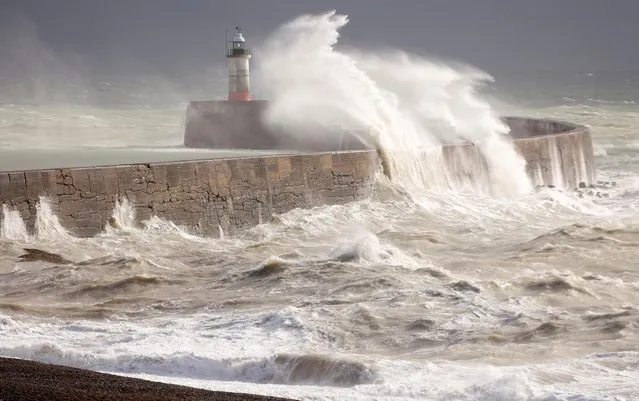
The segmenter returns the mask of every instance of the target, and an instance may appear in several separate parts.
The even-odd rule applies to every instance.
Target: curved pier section
[[[85,237],[100,233],[111,217],[117,199],[125,196],[135,208],[137,221],[143,221],[154,215],[165,218],[193,233],[210,236],[219,236],[221,232],[232,234],[240,229],[256,225],[268,219],[273,213],[281,213],[294,209],[326,204],[339,204],[369,197],[379,164],[375,151],[360,151],[281,156],[223,159],[175,163],[142,164],[105,167],[61,169],[11,172],[0,172],[0,204],[4,205],[4,213],[0,210],[0,224],[16,211],[20,213],[30,232],[34,230],[39,197],[48,197],[62,226],[75,235]]]
[[[515,146],[526,161],[527,172],[534,185],[551,185],[562,188],[572,189],[585,185],[591,185],[596,183],[596,175],[591,130],[587,127],[565,122],[551,120],[516,117],[505,117],[504,121],[510,127]]]
[[[596,175],[591,130],[587,127],[559,121],[518,117],[504,117],[503,121],[510,127],[511,132],[507,140],[511,140],[518,152],[525,160],[527,174],[534,186],[550,186],[570,190],[596,184]],[[451,175],[464,178],[476,182],[487,176],[489,167],[479,148],[470,144],[443,147],[443,155],[446,166]]]

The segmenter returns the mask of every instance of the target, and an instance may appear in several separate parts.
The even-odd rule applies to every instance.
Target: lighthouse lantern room
[[[231,42],[226,41],[226,55],[229,74],[229,86],[228,101],[251,101],[250,86],[249,60],[251,56],[250,49],[246,47],[246,42],[239,27],[235,27],[236,31]]]

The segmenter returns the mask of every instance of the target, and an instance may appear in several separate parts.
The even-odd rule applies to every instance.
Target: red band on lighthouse
[[[251,96],[250,92],[233,92],[229,91],[228,98],[229,101],[249,101],[251,100]]]

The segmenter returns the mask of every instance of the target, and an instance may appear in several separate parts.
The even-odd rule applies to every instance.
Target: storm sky
[[[397,47],[410,51],[450,58],[472,64],[489,72],[545,70],[584,71],[607,70],[639,70],[639,52],[636,44],[639,37],[639,0],[310,0],[0,0],[0,63],[13,60],[13,69],[20,69],[36,53],[46,51],[57,56],[74,60],[91,70],[142,66],[169,74],[177,74],[199,70],[212,60],[223,62],[224,30],[239,24],[253,47],[258,46],[261,39],[279,25],[302,13],[317,13],[333,9],[350,16],[351,23],[342,31],[344,43],[372,48],[378,46]]]

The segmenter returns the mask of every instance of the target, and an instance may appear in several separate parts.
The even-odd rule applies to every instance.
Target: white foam
[[[491,78],[485,72],[466,66],[446,64],[401,52],[382,51],[378,52],[344,51],[336,49],[340,29],[347,24],[348,18],[333,11],[324,14],[301,16],[281,27],[267,39],[260,57],[261,61],[256,76],[265,86],[266,92],[271,101],[265,117],[266,122],[291,135],[314,134],[319,128],[330,130],[336,127],[357,132],[368,143],[384,150],[394,171],[393,180],[419,188],[449,187],[450,182],[441,172],[441,167],[423,161],[423,154],[437,151],[444,143],[474,142],[484,152],[495,191],[500,194],[518,195],[530,191],[530,184],[524,170],[524,162],[511,145],[504,143],[500,137],[509,131],[487,104],[475,94],[476,86]]]
[[[10,240],[27,241],[31,238],[27,230],[26,225],[18,210],[14,210],[3,203],[2,208],[2,217],[0,220],[0,238]]]
[[[542,364],[522,366],[498,366],[464,361],[414,361],[333,354],[331,365],[322,368],[321,363],[329,360],[303,353],[298,357],[286,357],[286,352],[304,349],[319,351],[313,339],[301,334],[308,328],[294,308],[269,315],[259,316],[237,315],[232,319],[203,315],[160,321],[147,322],[144,326],[131,322],[117,322],[77,321],[71,324],[8,318],[0,315],[0,333],[3,337],[0,355],[43,361],[216,390],[243,392],[308,399],[351,400],[381,399],[406,400],[538,400],[590,400],[613,395],[633,400],[639,393],[638,376],[634,368],[639,362],[639,353],[626,352],[591,355]],[[300,372],[294,369],[306,369],[297,362],[309,364],[308,369]],[[363,360],[359,366],[352,364],[351,360]],[[355,380],[350,384],[340,386],[344,381]]]
[[[114,222],[116,227],[121,230],[128,231],[135,229],[136,217],[135,210],[126,197],[122,197],[120,200],[116,200],[115,206],[112,215]]]
[[[578,147],[576,151],[578,156],[574,160],[574,171],[579,173],[579,175],[576,179],[577,186],[581,182],[594,184],[589,178],[585,155],[582,142],[578,142]]]
[[[593,148],[594,156],[599,157],[607,156],[608,155],[607,148],[609,148],[612,146],[608,145],[608,146],[601,144],[595,142],[594,144],[593,142]]]
[[[373,234],[365,231],[356,234],[354,237],[340,244],[330,252],[329,257],[330,259],[343,261],[358,261],[362,260],[370,262],[379,261],[382,253],[380,244],[378,238]]]
[[[36,237],[40,240],[47,240],[68,239],[72,238],[68,231],[62,226],[58,218],[53,211],[51,207],[51,201],[46,197],[39,197],[39,201],[36,207],[36,214],[35,229]]]
[[[555,140],[549,140],[548,145],[551,151],[548,155],[550,159],[549,161],[551,165],[551,182],[545,184],[549,185],[553,185],[559,188],[565,189],[562,167],[562,162],[561,157],[557,144]]]
[[[62,225],[52,209],[50,199],[46,197],[39,197],[39,201],[36,205],[35,232],[35,238],[42,240],[70,239],[72,237]],[[29,233],[25,223],[18,210],[14,210],[3,204],[3,216],[0,229],[0,238],[27,241],[33,240],[33,237]]]

